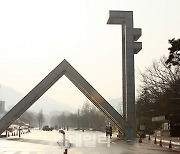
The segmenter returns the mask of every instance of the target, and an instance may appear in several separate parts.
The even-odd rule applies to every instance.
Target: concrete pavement
[[[125,141],[127,140],[118,140],[114,135],[112,139],[106,138],[105,133],[100,132],[88,131],[83,132],[81,131],[66,131],[66,139],[69,139],[71,143],[71,147],[68,151],[68,154],[125,154],[123,153],[130,154],[155,154],[153,153],[160,154],[174,154],[178,152],[172,150],[172,149],[161,147],[152,143],[148,143],[148,141],[143,140],[143,143],[139,143],[137,139],[130,142]],[[32,130],[31,133],[23,134],[20,139],[18,136],[14,136],[7,138],[0,138],[0,153],[3,154],[54,154],[58,153],[59,154],[63,154],[65,149],[63,147],[59,146],[57,142],[62,140],[63,138],[62,134],[57,131],[46,131]]]

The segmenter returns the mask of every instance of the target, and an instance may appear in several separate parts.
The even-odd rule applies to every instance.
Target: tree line
[[[70,127],[73,128],[85,130],[86,129],[98,130],[102,130],[105,128],[107,121],[107,120],[103,114],[90,102],[87,100],[80,109],[78,109],[76,113],[69,113],[62,112],[58,115],[56,115],[52,116],[50,122],[51,126],[53,126],[59,129],[61,128],[65,129]]]
[[[45,115],[43,114],[43,110],[41,109],[38,113],[32,112],[34,111],[28,111],[30,110],[25,111],[14,123],[14,124],[21,125],[19,126],[26,124],[27,124],[31,127],[39,127],[37,128],[42,129],[43,126],[45,121]]]
[[[72,128],[76,129],[89,130],[89,129],[94,130],[104,130],[106,125],[108,122],[108,121],[105,117],[90,101],[86,100],[86,101],[79,110],[78,108],[76,113],[65,112],[59,111],[58,115],[57,113],[56,113],[52,115],[48,116],[48,119],[46,119],[47,115],[44,114],[42,109],[37,113],[28,110],[21,115],[14,123],[15,124],[20,125],[29,124],[30,127],[36,127],[40,129],[42,129],[44,125],[49,125],[49,126],[54,128],[55,129],[63,129]]]

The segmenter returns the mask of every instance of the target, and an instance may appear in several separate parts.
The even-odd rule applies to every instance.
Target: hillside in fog
[[[76,109],[69,105],[53,99],[54,98],[49,97],[49,96],[44,95],[32,105],[29,109],[36,112],[39,112],[39,110],[43,109],[43,111],[46,115],[47,114],[53,111],[53,110],[64,111],[74,112],[75,110]],[[0,100],[5,101],[5,107],[6,111],[10,110],[13,106],[17,104],[26,94],[23,94],[9,87],[7,87],[3,85],[1,85],[0,94]]]
[[[60,111],[62,112],[63,111],[72,112],[72,113],[76,112],[77,109],[73,107],[68,104],[66,104],[60,101],[58,101],[48,96],[44,95],[42,97],[29,108],[29,110],[33,111],[38,112],[42,109],[45,114],[47,114]],[[3,85],[1,85],[0,94],[0,100],[5,101],[5,107],[6,111],[10,110],[13,106],[17,104],[25,95],[9,87],[7,87]],[[121,115],[122,112],[122,98],[115,98],[108,101]]]

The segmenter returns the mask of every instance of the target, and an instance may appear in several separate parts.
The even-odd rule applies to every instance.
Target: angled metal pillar
[[[131,11],[110,11],[109,14],[109,18],[107,24],[118,24],[122,25],[122,70],[123,90],[123,116],[125,120],[130,123],[130,124],[136,131],[136,127],[135,116],[136,118],[135,109],[135,86],[134,67],[134,54],[136,54],[140,51],[142,47],[142,43],[140,42],[133,42],[138,40],[141,35],[141,29],[133,28],[133,12]],[[128,134],[128,129],[127,132]]]
[[[130,124],[112,107],[95,89],[75,70],[66,60],[64,60],[53,70],[36,86],[18,103],[0,120],[0,134],[7,128],[18,118],[33,104],[49,89],[52,85],[64,75],[93,103],[111,122],[115,124],[115,125],[122,133],[126,130],[128,129],[128,130],[132,131],[132,128]],[[132,138],[132,134],[131,132],[131,136],[127,136],[127,140]]]

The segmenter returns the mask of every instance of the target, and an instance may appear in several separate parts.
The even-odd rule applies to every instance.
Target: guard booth
[[[170,134],[170,125],[169,116],[167,115],[162,115],[164,116],[152,117],[152,122],[155,122],[160,124],[162,126],[158,129],[159,130],[155,132],[157,136],[168,136],[169,138]]]
[[[160,135],[163,136],[178,137],[180,137],[180,114],[175,114],[177,115],[166,115],[155,117],[152,118],[152,122],[156,122],[161,123]]]
[[[178,114],[174,115],[170,115],[169,119],[170,117],[170,136],[173,137],[180,137],[180,114],[176,115]]]

